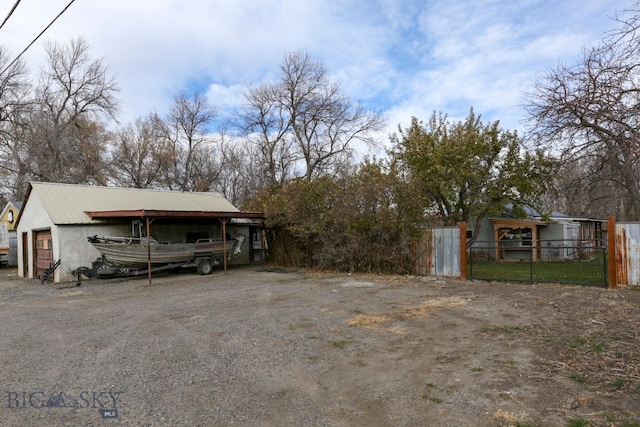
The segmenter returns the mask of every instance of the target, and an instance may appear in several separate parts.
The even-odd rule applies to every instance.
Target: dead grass
[[[86,292],[82,290],[76,290],[72,291],[68,291],[55,294],[53,295],[56,297],[71,297],[83,295],[86,295]]]
[[[389,315],[380,315],[376,316],[374,315],[360,314],[346,322],[350,326],[365,327],[377,329],[394,318]]]
[[[492,414],[493,419],[497,421],[500,426],[509,426],[522,425],[523,422],[526,416],[526,412],[519,416],[513,413],[499,409]]]
[[[359,314],[347,322],[348,326],[361,327],[376,329],[380,328],[392,320],[406,318],[421,318],[428,317],[434,310],[450,309],[461,306],[466,305],[467,301],[463,298],[455,296],[456,297],[445,297],[429,299],[417,305],[410,306],[397,312],[379,315],[365,314]],[[393,328],[392,332],[397,333],[405,333],[399,328]]]
[[[418,305],[407,308],[403,313],[403,317],[414,318],[428,317],[434,310],[449,309],[466,305],[467,301],[461,297],[456,296],[452,297],[446,297],[430,299]]]

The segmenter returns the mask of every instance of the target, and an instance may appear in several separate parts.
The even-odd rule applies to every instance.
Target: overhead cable
[[[0,76],[4,74],[27,50],[51,27],[60,16],[66,12],[66,11],[71,5],[76,0],[71,0],[57,16],[44,28],[26,48],[6,67],[0,72]]]
[[[15,4],[13,6],[4,20],[0,25],[0,29],[4,26],[7,21],[11,16],[17,7],[21,0],[16,0]]]

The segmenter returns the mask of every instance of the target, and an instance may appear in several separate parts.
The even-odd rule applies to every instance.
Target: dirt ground
[[[158,276],[149,284],[147,279],[97,281],[60,285],[17,278],[14,270],[0,270],[0,394],[0,423],[4,426],[126,425],[131,426],[287,425],[330,426],[640,426],[640,290],[623,287],[615,290],[563,285],[472,282],[445,278],[324,274],[306,271],[248,267],[202,276],[192,273]]]

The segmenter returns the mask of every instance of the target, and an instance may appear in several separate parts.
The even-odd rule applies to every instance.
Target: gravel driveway
[[[185,274],[158,276],[150,286],[146,279],[84,282],[81,286],[47,284],[16,278],[12,271],[2,270],[0,289],[1,354],[3,403],[0,412],[2,426],[209,426],[213,425],[312,426],[428,425],[435,426],[480,426],[513,425],[519,420],[537,425],[559,425],[590,413],[607,410],[620,414],[619,420],[629,420],[640,389],[627,381],[629,400],[616,394],[609,400],[568,407],[580,394],[588,394],[588,386],[574,383],[563,373],[561,378],[545,377],[538,348],[545,348],[544,340],[527,331],[565,325],[572,314],[562,309],[564,301],[573,303],[572,288],[593,298],[634,298],[635,309],[640,292],[576,288],[547,285],[486,284],[442,279],[336,275],[319,275],[306,272],[248,267],[208,276]]]

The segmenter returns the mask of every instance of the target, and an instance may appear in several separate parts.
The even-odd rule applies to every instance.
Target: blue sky
[[[127,123],[153,112],[165,114],[176,91],[196,89],[208,94],[210,102],[225,114],[242,103],[242,90],[248,86],[275,80],[280,62],[286,52],[305,50],[314,58],[322,60],[350,97],[370,108],[380,110],[387,118],[389,132],[408,125],[412,116],[426,120],[434,110],[446,112],[453,119],[465,118],[471,106],[486,120],[500,120],[503,128],[523,131],[522,96],[540,73],[560,62],[572,63],[583,47],[598,41],[606,31],[618,27],[612,19],[619,12],[633,5],[633,1],[583,0],[395,0],[243,0],[77,0],[40,40],[66,41],[81,35],[91,43],[93,56],[103,59],[117,76],[121,89],[121,123]],[[15,56],[65,7],[70,0],[22,0],[13,15],[0,31],[0,44]],[[34,71],[43,63],[42,42],[37,42],[24,57]],[[2,2],[0,14],[5,17],[14,0]]]

